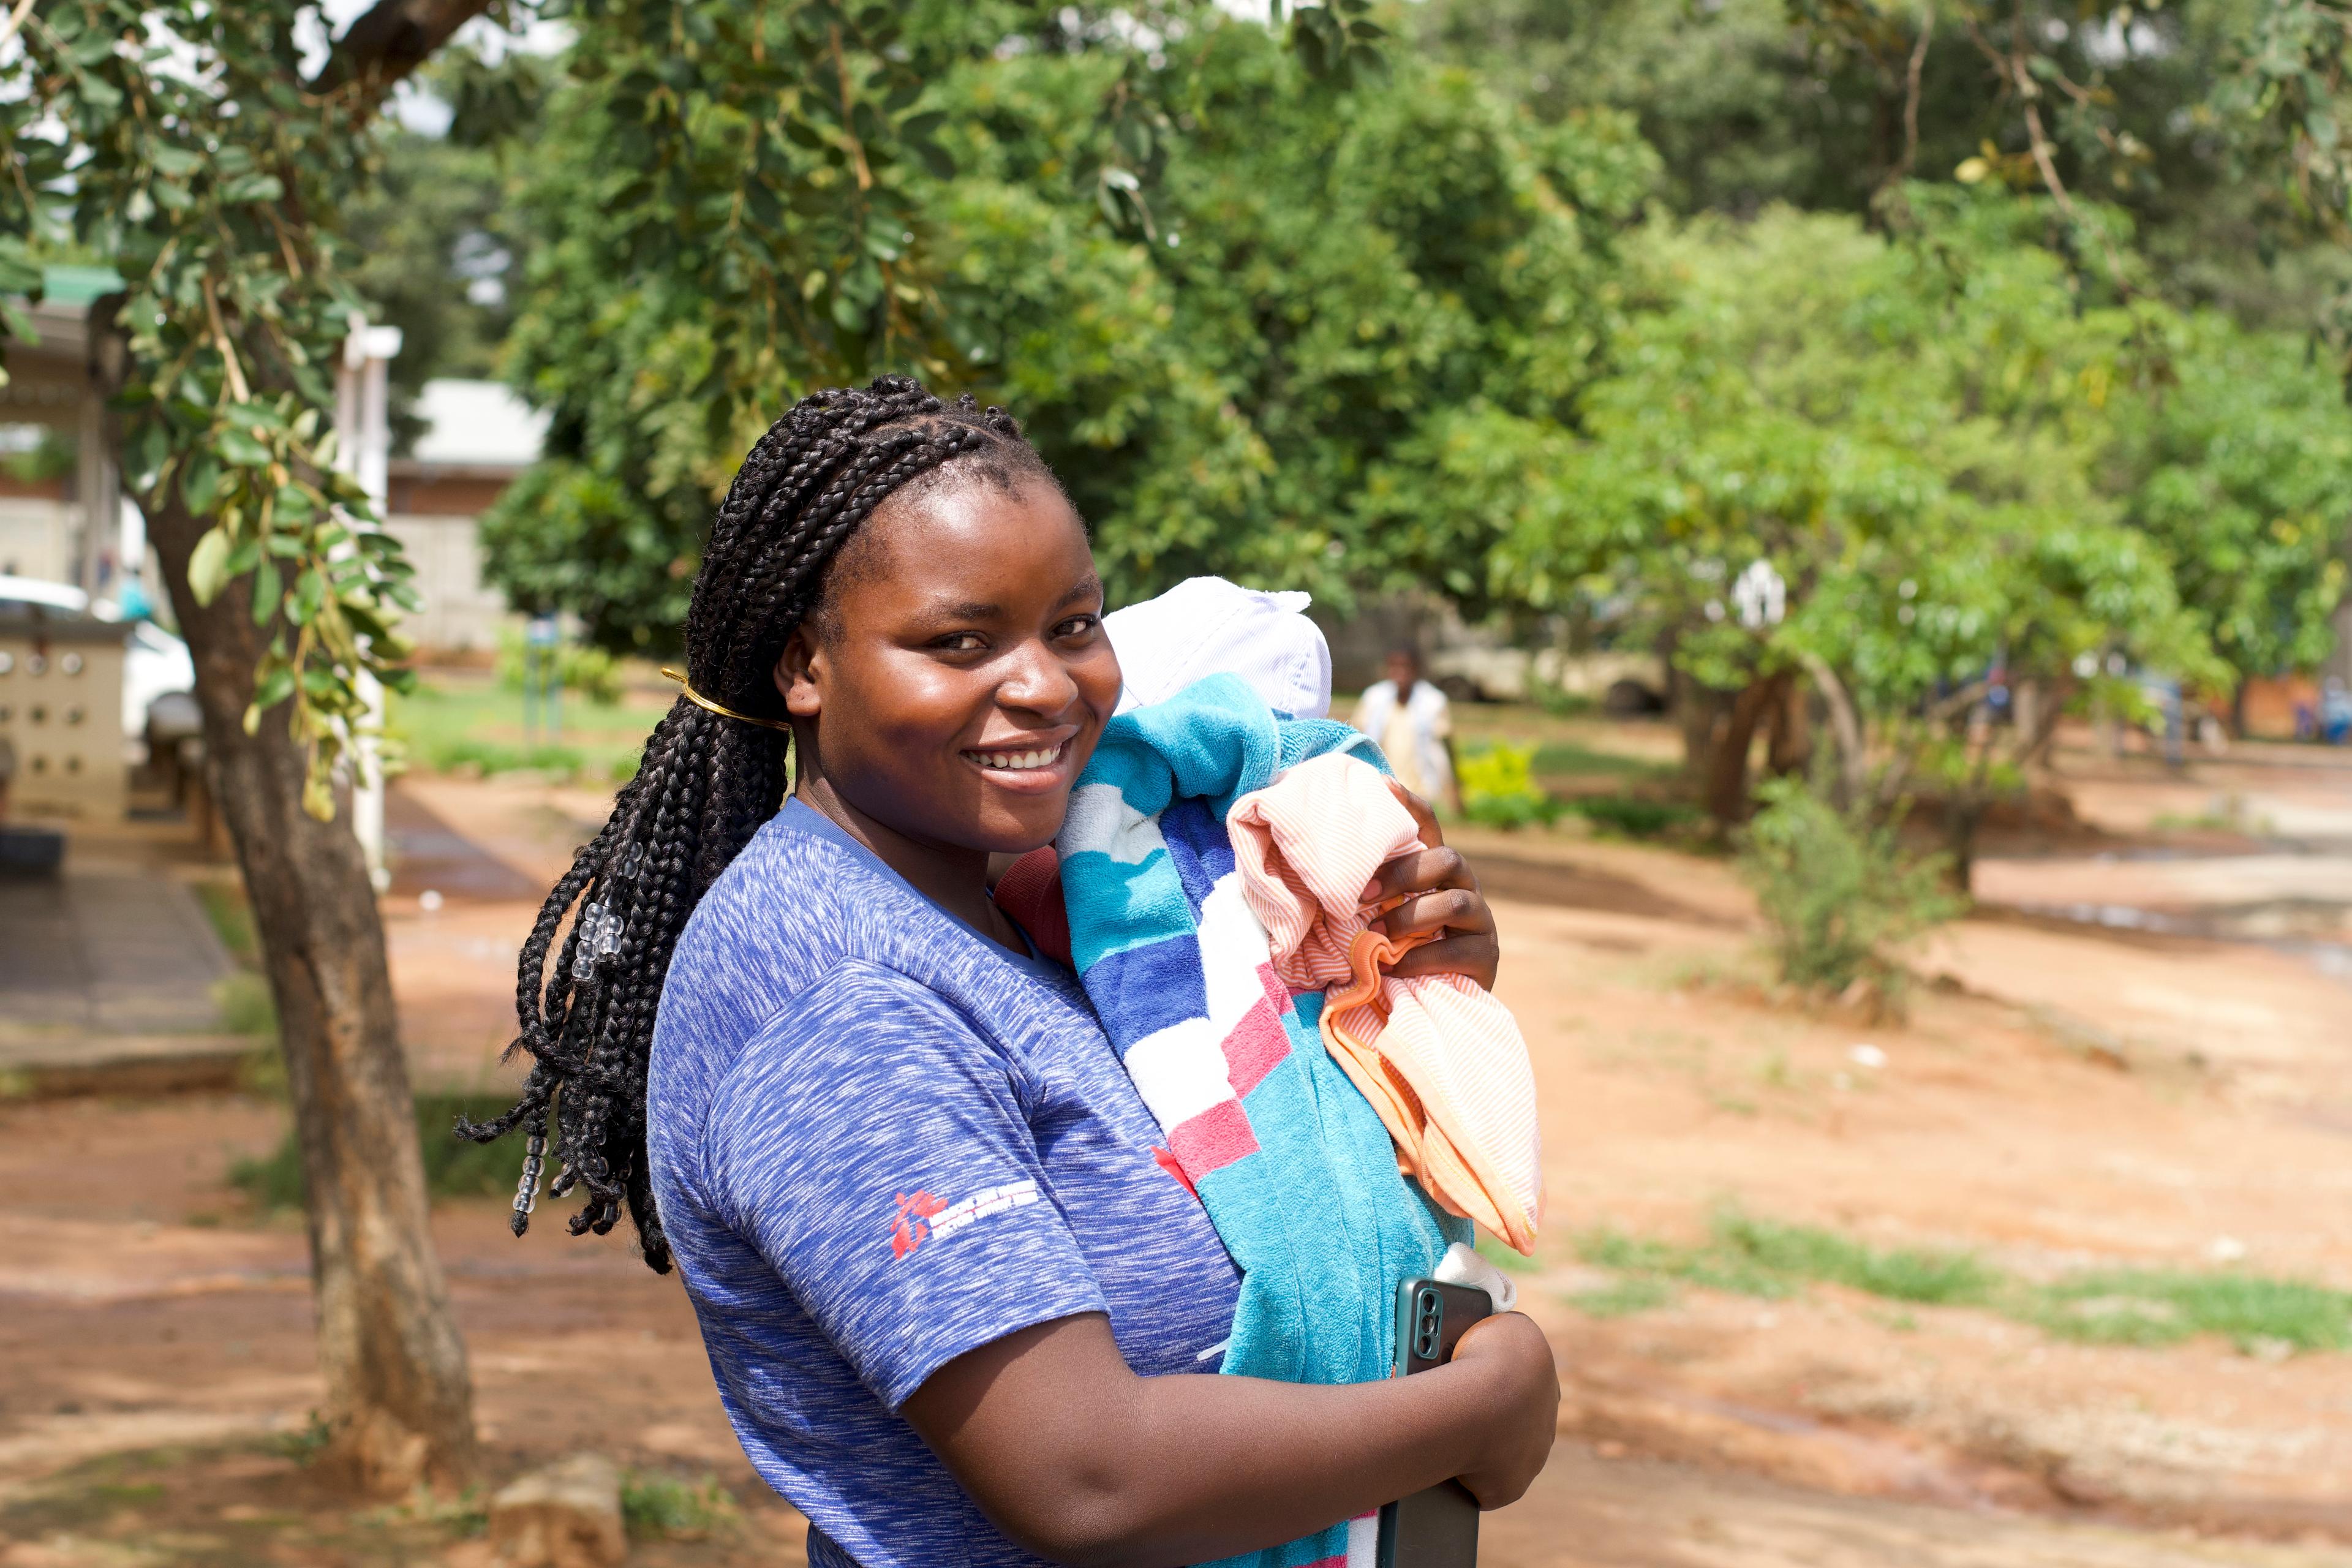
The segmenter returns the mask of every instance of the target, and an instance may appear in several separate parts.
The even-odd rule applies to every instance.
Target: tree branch
[[[377,99],[418,68],[463,25],[490,9],[491,0],[380,0],[352,23],[305,90],[321,96],[357,86],[365,99]]]
[[[1828,707],[1841,758],[1841,778],[1844,797],[1839,804],[1849,808],[1864,797],[1867,778],[1863,726],[1848,691],[1832,667],[1817,654],[1808,651],[1799,654],[1800,662],[1823,697]]]
[[[34,0],[19,0],[0,26],[0,45],[5,45],[17,31],[30,11]]]

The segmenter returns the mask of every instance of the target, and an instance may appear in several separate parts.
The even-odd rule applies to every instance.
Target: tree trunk
[[[193,656],[213,798],[230,832],[249,898],[278,1015],[304,1177],[330,1461],[349,1481],[375,1493],[471,1479],[477,1458],[466,1350],[450,1315],[444,1279],[432,1244],[415,1116],[374,893],[347,813],[321,823],[301,807],[306,758],[289,735],[284,705],[265,713],[253,736],[241,724],[267,633],[254,626],[248,582],[236,582],[205,607],[196,605],[186,580],[190,552],[207,525],[173,495],[141,501],[183,634]]]
[[[1733,694],[1704,685],[1669,663],[1670,707],[1684,741],[1684,769],[1690,784],[1702,795],[1714,769],[1714,760],[1733,700]]]
[[[1709,816],[1726,827],[1745,821],[1750,811],[1749,755],[1759,726],[1784,701],[1790,679],[1785,672],[1751,682],[1721,708],[1719,721],[1713,728],[1702,773],[1703,801]]]
[[[1956,889],[1963,895],[1972,895],[1973,860],[1979,829],[1986,804],[1972,792],[1956,791],[1944,805],[1945,845],[1950,858],[1950,879]]]
[[[1767,766],[1772,777],[1806,774],[1811,763],[1814,748],[1814,728],[1806,689],[1792,679],[1784,681],[1779,700],[1772,705],[1768,716]]]

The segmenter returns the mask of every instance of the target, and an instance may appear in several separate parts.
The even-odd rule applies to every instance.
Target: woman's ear
[[[821,713],[824,662],[819,643],[804,624],[793,631],[774,668],[773,679],[790,714],[796,719],[814,719]]]

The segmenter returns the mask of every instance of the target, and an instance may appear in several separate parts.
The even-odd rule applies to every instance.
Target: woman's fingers
[[[1500,962],[1493,916],[1473,872],[1459,852],[1444,846],[1436,816],[1425,801],[1390,779],[1391,793],[1412,815],[1424,850],[1397,858],[1381,867],[1361,894],[1363,904],[1388,906],[1372,924],[1395,941],[1435,932],[1437,937],[1406,953],[1389,971],[1395,977],[1456,973],[1491,990]]]
[[[1398,899],[1445,888],[1477,888],[1476,880],[1464,858],[1454,849],[1442,845],[1394,858],[1381,867],[1360,897],[1362,903],[1386,903]]]
[[[1491,989],[1499,965],[1499,949],[1493,915],[1470,868],[1457,851],[1443,846],[1402,857],[1384,866],[1367,889],[1367,903],[1392,904],[1372,923],[1393,940],[1434,936],[1402,957],[1389,971],[1396,977],[1456,973]]]
[[[1493,988],[1499,968],[1499,942],[1493,931],[1483,932],[1447,936],[1412,950],[1390,967],[1388,973],[1395,978],[1411,978],[1422,975],[1457,974],[1489,991]]]
[[[1386,778],[1386,782],[1392,795],[1403,805],[1414,819],[1417,835],[1424,845],[1433,848],[1443,845],[1443,833],[1433,810],[1427,802],[1391,778]]]

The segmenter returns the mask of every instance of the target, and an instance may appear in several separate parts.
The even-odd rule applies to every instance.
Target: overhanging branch
[[[374,100],[418,68],[466,23],[489,10],[492,0],[381,0],[350,25],[307,89],[320,96],[357,86],[364,97]]]

